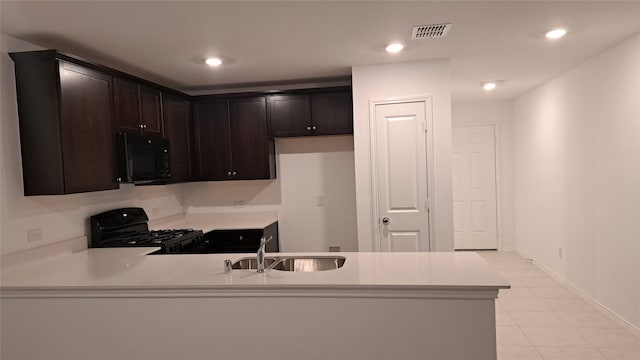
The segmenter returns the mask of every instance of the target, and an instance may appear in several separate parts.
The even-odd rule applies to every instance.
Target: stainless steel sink
[[[333,270],[340,268],[344,265],[346,258],[341,256],[294,256],[290,257],[265,257],[265,270],[273,270],[299,272],[309,272]],[[257,257],[248,257],[242,258],[233,263],[231,269],[257,270]]]
[[[242,258],[238,260],[232,264],[232,269],[253,269],[253,270],[257,269],[257,257],[249,257],[247,258]],[[276,262],[280,258],[269,257],[265,257],[265,268],[268,268]]]
[[[275,270],[299,272],[310,272],[332,270],[338,269],[344,265],[346,258],[337,256],[329,256],[325,257],[315,256],[311,256],[307,257],[299,257],[283,258],[270,268]]]

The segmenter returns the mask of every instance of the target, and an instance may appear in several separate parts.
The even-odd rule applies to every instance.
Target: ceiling
[[[640,1],[519,1],[499,2],[477,1],[428,1],[414,2],[392,1],[357,1],[343,2],[321,1],[274,2],[270,1],[198,2],[109,1],[61,2],[1,1],[1,32],[46,48],[56,48],[180,90],[192,93],[220,92],[226,89],[272,88],[292,83],[319,83],[326,80],[341,81],[350,76],[352,66],[451,58],[452,96],[455,102],[511,99],[573,67],[578,63],[640,32]],[[410,40],[413,25],[449,23],[454,24],[445,38]],[[562,26],[570,31],[564,38],[552,42],[543,37],[547,30]],[[406,46],[403,52],[391,55],[383,50],[390,41],[402,41]],[[489,93],[483,91],[479,84],[485,80],[506,80],[499,88]],[[218,68],[207,67],[202,60],[208,56],[219,56],[226,62]]]

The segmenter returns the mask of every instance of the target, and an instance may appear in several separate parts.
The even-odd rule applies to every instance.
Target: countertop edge
[[[510,287],[503,285],[399,285],[247,285],[234,285],[192,286],[185,285],[181,286],[143,287],[145,286],[120,287],[2,287],[0,293],[0,299],[51,298],[213,298],[272,297],[295,298],[313,297],[344,298],[382,298],[405,299],[496,299],[499,289],[505,289]]]

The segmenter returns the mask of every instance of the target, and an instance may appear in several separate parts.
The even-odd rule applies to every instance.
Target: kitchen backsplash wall
[[[0,253],[5,254],[77,237],[88,233],[88,217],[99,212],[119,207],[140,206],[145,208],[150,217],[157,218],[183,213],[180,185],[156,187],[135,187],[131,185],[122,185],[120,190],[106,191],[59,196],[23,196],[22,176],[14,69],[13,64],[7,53],[17,51],[42,50],[39,47],[2,34],[1,43],[1,64],[0,163],[0,216],[1,222]],[[28,234],[31,230],[31,242]]]
[[[356,209],[353,136],[325,136],[318,137],[283,138],[276,140],[277,172],[277,180],[188,183],[183,185],[183,204],[186,212],[271,211],[278,211],[281,251],[328,251],[330,246],[339,246],[342,251],[357,251]]]

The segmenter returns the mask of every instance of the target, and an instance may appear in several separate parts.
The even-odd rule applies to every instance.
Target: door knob
[[[390,219],[388,217],[384,217],[382,220],[382,222],[384,225],[388,225],[390,223]]]

